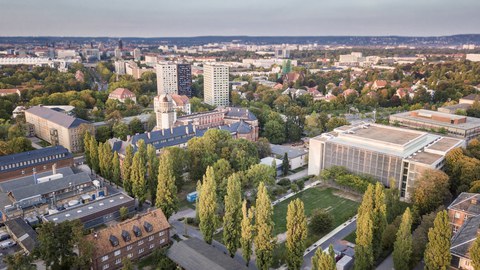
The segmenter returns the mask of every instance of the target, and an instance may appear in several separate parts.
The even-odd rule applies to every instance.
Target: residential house
[[[21,94],[20,90],[16,88],[17,89],[0,89],[0,96],[15,95],[15,94],[19,96],[20,98]]]
[[[480,236],[480,216],[475,216],[465,221],[465,222],[459,230],[453,237],[451,241],[451,245],[450,252],[452,256],[451,265],[452,269],[471,270],[475,270],[472,264],[472,260],[471,255],[469,251],[471,246],[476,239]]]
[[[118,100],[119,102],[123,103],[128,99],[129,99],[136,103],[136,95],[128,89],[124,88],[118,88],[116,89],[110,93],[108,99]]]
[[[480,194],[476,193],[472,193],[462,192],[448,207],[448,212],[450,223],[452,227],[453,232],[456,233],[465,222],[469,219],[476,216],[480,216]]]
[[[375,80],[372,85],[371,88],[372,90],[376,90],[384,88],[387,86],[387,82],[384,80]]]

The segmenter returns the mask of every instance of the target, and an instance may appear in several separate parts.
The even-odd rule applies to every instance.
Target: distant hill
[[[131,37],[121,37],[126,43],[159,44],[174,44],[182,46],[195,45],[200,45],[210,43],[218,43],[236,41],[241,43],[256,44],[282,44],[286,43],[293,44],[309,44],[316,43],[320,45],[370,46],[406,45],[415,46],[444,46],[468,44],[473,44],[480,45],[480,34],[466,34],[460,35],[429,37],[384,36],[210,36],[188,37],[163,37],[153,38]],[[35,44],[42,45],[57,42],[88,43],[94,41],[108,43],[117,41],[119,37],[0,37],[0,43],[5,44]]]

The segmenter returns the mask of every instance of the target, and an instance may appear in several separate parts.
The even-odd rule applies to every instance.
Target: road
[[[356,230],[356,221],[355,221],[346,226],[328,239],[319,246],[324,250],[331,244],[333,244],[338,241],[343,239],[350,234]],[[310,250],[308,254],[304,256],[304,261],[302,267],[302,269],[308,270],[312,267],[311,263],[311,259],[317,249],[318,248],[315,248]]]

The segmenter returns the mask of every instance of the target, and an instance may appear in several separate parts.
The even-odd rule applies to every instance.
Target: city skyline
[[[50,36],[171,37],[222,36],[246,35],[251,36],[435,36],[462,34],[479,34],[480,18],[476,14],[480,8],[480,2],[473,0],[462,0],[454,2],[443,0],[404,1],[396,0],[389,1],[371,0],[355,1],[351,0],[337,1],[329,0],[320,2],[307,0],[300,4],[292,0],[266,1],[259,2],[248,0],[233,4],[229,1],[209,0],[199,2],[191,0],[164,3],[150,0],[139,0],[133,5],[125,0],[96,2],[92,0],[77,2],[67,2],[56,0],[44,1],[40,6],[37,1],[29,0],[19,2],[0,0],[0,36]]]

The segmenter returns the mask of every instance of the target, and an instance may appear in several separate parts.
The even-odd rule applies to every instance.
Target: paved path
[[[308,176],[308,169],[304,169],[304,170],[298,172],[291,175],[288,175],[284,177],[282,177],[279,179],[283,178],[287,178],[291,181],[294,181],[302,178]]]

